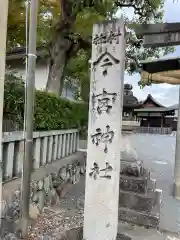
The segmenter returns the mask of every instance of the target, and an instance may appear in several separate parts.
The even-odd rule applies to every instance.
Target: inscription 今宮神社
[[[123,19],[116,21],[107,21],[99,24],[95,24],[93,28],[92,41],[91,71],[89,111],[88,144],[87,155],[86,178],[85,211],[84,209],[84,239],[93,240],[104,240],[108,239],[115,240],[117,235],[118,213],[118,204],[119,188],[116,182],[119,182],[120,162],[120,148],[122,112],[124,67],[125,63],[125,36]]]

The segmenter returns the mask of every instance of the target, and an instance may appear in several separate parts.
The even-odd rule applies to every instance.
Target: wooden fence
[[[143,133],[158,134],[170,134],[172,133],[172,129],[171,127],[167,128],[163,127],[164,128],[158,127],[135,127],[134,130],[135,133]]]

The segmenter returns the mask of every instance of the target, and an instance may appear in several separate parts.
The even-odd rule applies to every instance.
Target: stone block
[[[58,237],[61,237],[57,239],[62,240],[83,240],[83,227],[77,227],[79,228],[75,228],[68,230],[61,234],[62,235]],[[121,234],[123,233],[118,233],[117,236],[117,238],[115,239],[120,240],[130,240],[133,238],[126,236],[128,235]]]
[[[59,198],[63,198],[68,191],[73,187],[73,184],[69,182],[64,182],[66,183],[61,184],[56,190],[59,197]]]
[[[119,233],[118,232],[116,240],[131,240],[132,238],[126,235]]]
[[[44,191],[39,191],[35,194],[37,194],[38,200],[38,207],[40,211],[42,211],[45,205],[46,197],[46,196]]]
[[[134,192],[139,193],[147,193],[147,179],[145,179],[142,177],[139,178],[126,176],[121,175],[120,180],[120,189],[126,191]]]
[[[77,228],[75,228],[68,230],[61,234],[62,235],[58,237],[60,237],[59,240],[83,240],[83,228],[81,227]]]
[[[124,164],[125,165],[121,167],[121,173],[122,175],[131,176],[138,177],[143,176],[143,171],[144,173],[142,162],[137,161],[135,162]]]
[[[149,169],[142,168],[144,169],[143,170],[142,169],[143,173],[142,175],[145,179],[150,180],[151,176],[151,173]]]
[[[158,189],[156,189],[154,193],[155,194],[155,198],[154,201],[155,201],[154,205],[153,212],[155,212],[160,215],[160,212],[162,200],[162,190]]]
[[[44,186],[44,180],[43,179],[39,181],[38,180],[37,186],[39,191],[43,190]]]
[[[147,191],[150,192],[154,192],[156,188],[156,180],[155,179],[151,179],[147,181]]]
[[[46,194],[48,194],[51,190],[53,187],[52,179],[51,175],[49,175],[45,177],[44,180],[44,188],[43,188]]]
[[[40,211],[37,205],[33,203],[30,203],[29,210],[30,218],[32,219],[36,219],[37,217],[40,213]]]
[[[9,219],[16,221],[20,216],[20,191],[16,191],[18,192],[14,192],[16,193],[10,197],[11,198],[6,201],[7,205],[5,206],[7,206],[5,216]]]
[[[159,214],[151,213],[141,212],[125,208],[119,208],[119,220],[131,223],[142,226],[150,227],[154,228],[158,227],[160,219]]]
[[[145,195],[141,194],[137,194],[130,192],[128,192],[120,191],[119,198],[119,206],[125,208],[133,209],[139,211],[151,212],[153,208],[155,200],[155,195],[156,194],[152,193]]]
[[[7,202],[5,201],[1,201],[0,204],[0,219],[2,219],[6,217],[7,209],[8,209]]]
[[[180,184],[178,183],[174,183],[173,186],[173,196],[178,200],[180,200]]]

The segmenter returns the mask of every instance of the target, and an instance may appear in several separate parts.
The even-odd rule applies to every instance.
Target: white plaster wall
[[[37,90],[43,90],[46,86],[48,75],[48,66],[44,64],[45,65],[39,64],[36,65],[35,80],[35,86]],[[25,81],[25,68],[21,66],[17,67],[13,69],[18,72],[23,78]]]
[[[35,88],[38,90],[43,90],[45,89],[48,77],[49,69],[49,65],[44,62],[39,61],[39,62],[36,63],[35,81]],[[12,70],[14,70],[19,74],[21,75],[24,80],[25,80],[25,65],[21,63],[23,62],[21,61],[16,61],[16,63],[14,59],[13,64],[10,65]],[[66,88],[63,89],[62,97],[66,98],[71,100],[74,99],[74,95],[72,89]]]
[[[122,121],[122,125],[131,126],[140,126],[140,122],[136,121]]]
[[[175,116],[173,117],[178,117],[178,110],[175,110]]]

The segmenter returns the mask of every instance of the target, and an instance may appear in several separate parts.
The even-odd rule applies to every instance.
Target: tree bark
[[[64,38],[64,37],[60,32],[57,37],[54,38],[50,51],[50,58],[49,71],[47,83],[46,87],[46,91],[53,93],[58,97],[61,96],[63,90],[64,76],[64,70],[67,63],[69,57],[68,56],[70,51],[73,46],[73,42],[71,40]]]
[[[57,21],[57,24],[54,28],[54,32],[55,34],[53,36],[52,43],[50,51],[50,61],[48,78],[46,87],[46,91],[53,93],[58,97],[61,96],[63,90],[64,80],[64,71],[68,61],[71,56],[77,53],[77,51],[81,48],[85,48],[89,47],[89,43],[87,43],[81,39],[72,39],[75,37],[72,33],[72,27],[75,21],[77,13],[79,12],[74,11],[73,5],[71,1],[69,2],[66,0],[59,0],[60,4],[60,18],[58,23]],[[78,10],[80,11],[82,7],[83,7],[81,2],[79,2],[79,6]]]

